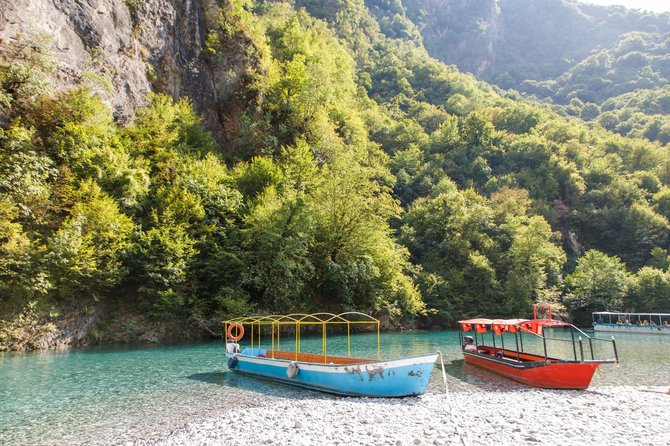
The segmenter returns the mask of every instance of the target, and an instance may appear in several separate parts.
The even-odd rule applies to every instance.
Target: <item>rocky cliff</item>
[[[432,56],[447,63],[456,65],[462,70],[478,75],[484,75],[492,72],[495,66],[496,54],[496,46],[499,39],[500,30],[499,21],[500,12],[496,0],[420,0],[404,2],[406,6],[408,15],[420,28],[425,47]]]
[[[0,49],[19,42],[35,40],[45,41],[56,64],[51,80],[56,88],[64,88],[83,83],[99,89],[121,120],[128,119],[150,91],[162,92],[177,97],[189,96],[220,142],[224,144],[234,136],[236,118],[240,111],[253,97],[240,96],[249,82],[249,48],[253,44],[240,32],[232,34],[226,43],[224,52],[218,54],[216,58],[208,57],[205,44],[208,33],[231,8],[230,4],[213,0],[27,0],[0,0]]]
[[[524,89],[522,83],[527,80],[543,80],[556,78],[598,49],[613,47],[623,34],[631,32],[667,32],[670,25],[670,14],[659,14],[616,6],[605,7],[574,0],[403,0],[408,16],[419,28],[426,48],[433,57],[505,88]]]

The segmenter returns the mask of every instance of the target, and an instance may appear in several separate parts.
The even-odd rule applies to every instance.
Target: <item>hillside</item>
[[[447,63],[455,65],[503,88],[511,88],[558,105],[558,112],[596,122],[608,129],[623,135],[657,140],[664,144],[669,141],[670,122],[666,111],[661,107],[645,99],[650,96],[665,96],[661,90],[668,85],[668,37],[670,30],[670,14],[658,14],[616,6],[604,7],[568,0],[537,1],[527,0],[470,1],[462,0],[420,0],[416,2],[403,2],[406,14],[420,29],[426,48],[431,55]]]
[[[114,2],[0,2],[4,20],[0,74],[0,252],[0,348],[18,349],[98,342],[159,341],[219,334],[222,317],[252,312],[330,311],[353,310],[371,312],[384,319],[387,328],[403,326],[444,327],[461,317],[480,315],[525,316],[534,302],[550,303],[578,318],[593,309],[661,310],[669,306],[670,155],[666,148],[645,140],[625,138],[506,93],[429,57],[418,29],[401,3],[382,0],[180,2],[165,0]]]

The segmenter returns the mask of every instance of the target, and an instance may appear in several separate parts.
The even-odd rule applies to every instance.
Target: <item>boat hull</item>
[[[425,393],[438,355],[434,354],[384,361],[347,364],[320,364],[312,362],[293,361],[241,354],[226,354],[229,358],[233,356],[238,360],[232,371],[239,373],[266,378],[292,385],[340,395],[370,397],[398,397],[415,396]],[[292,363],[299,368],[295,377],[291,378],[289,368]]]
[[[556,389],[587,389],[596,370],[603,362],[577,362],[553,360],[547,361],[527,361],[519,362],[508,359],[503,359],[483,354],[464,352],[464,358],[466,363],[474,365],[511,379],[533,387]]]
[[[670,326],[652,325],[617,324],[594,324],[594,332],[629,333],[651,335],[670,335]]]

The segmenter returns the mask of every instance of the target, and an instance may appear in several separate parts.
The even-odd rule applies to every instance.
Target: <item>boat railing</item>
[[[602,339],[590,336],[577,326],[570,324],[563,325],[570,328],[571,335],[571,339],[564,339],[549,337],[535,333],[531,331],[526,332],[542,338],[545,346],[545,358],[547,358],[546,349],[546,340],[562,342],[572,343],[574,357],[576,361],[578,360],[577,351],[577,345],[579,346],[580,360],[584,362],[584,349],[582,336],[588,339],[590,357],[591,361],[595,361],[595,356],[593,346],[593,341],[605,343],[611,343],[615,357],[615,363],[619,362],[615,338],[611,336],[611,339]],[[575,331],[581,335],[575,341],[574,333]]]
[[[619,363],[618,352],[615,339],[602,339],[590,336],[582,330],[575,326],[565,322],[553,320],[495,320],[478,318],[463,321],[459,321],[462,329],[460,332],[461,340],[464,332],[473,330],[475,345],[480,345],[476,340],[480,333],[484,342],[484,334],[487,330],[483,327],[489,327],[491,331],[492,348],[497,351],[496,336],[500,336],[500,342],[504,351],[505,347],[505,333],[510,332],[514,333],[517,352],[524,352],[523,333],[530,334],[542,340],[543,355],[546,361],[550,360],[548,350],[547,341],[567,342],[571,344],[575,361],[585,361],[584,345],[584,338],[588,340],[588,349],[591,361],[613,362],[610,360],[595,360],[594,341],[598,342],[611,343],[615,357],[614,362]],[[548,337],[544,335],[546,327],[562,327],[570,329],[570,339]],[[578,334],[577,339],[574,333]]]

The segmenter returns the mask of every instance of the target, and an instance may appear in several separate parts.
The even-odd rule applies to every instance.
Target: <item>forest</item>
[[[510,90],[503,91],[430,57],[423,45],[420,32],[399,0],[278,1],[224,0],[210,18],[203,50],[212,63],[223,60],[232,41],[244,41],[248,82],[238,96],[259,98],[242,109],[226,144],[214,138],[188,100],[152,93],[130,122],[119,121],[105,102],[105,79],[93,79],[65,90],[52,90],[48,78],[55,68],[45,44],[30,40],[5,48],[0,63],[0,349],[36,348],[70,319],[89,315],[95,319],[88,342],[145,341],[220,335],[222,318],[255,312],[365,311],[384,319],[386,327],[449,328],[459,318],[477,316],[527,316],[533,303],[548,304],[583,324],[594,310],[667,311],[670,307],[670,157],[663,123],[655,136],[622,130],[618,102],[631,92],[620,79],[611,79],[612,91],[592,99],[603,103],[594,116],[562,112]],[[666,108],[662,96],[636,93],[627,106]],[[557,82],[551,87],[573,101],[581,100]],[[591,63],[616,63],[607,50]],[[581,64],[573,69],[573,77],[586,70]]]
[[[665,103],[668,97],[670,30],[670,13],[659,14],[637,9],[627,9],[622,6],[601,6],[569,0],[482,0],[476,1],[418,0],[402,3],[408,17],[417,25],[426,48],[433,57],[458,67],[502,88],[510,88],[555,105],[554,109],[562,115],[575,116],[625,136],[648,139],[666,144],[670,141],[669,111]]]

